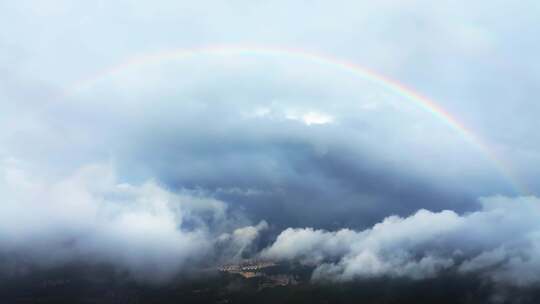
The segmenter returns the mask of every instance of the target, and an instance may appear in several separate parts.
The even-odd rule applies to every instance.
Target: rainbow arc
[[[512,170],[483,140],[464,124],[434,101],[399,82],[360,65],[329,56],[313,53],[303,50],[289,48],[232,46],[215,46],[191,49],[176,49],[133,57],[117,65],[112,66],[92,76],[77,82],[65,91],[66,95],[76,94],[80,90],[90,87],[102,80],[120,73],[128,69],[141,66],[146,66],[174,60],[187,60],[196,56],[204,55],[213,56],[256,56],[297,58],[302,60],[340,70],[360,79],[371,82],[384,89],[401,96],[435,117],[459,134],[464,140],[481,151],[514,189],[518,194],[524,194],[529,193],[516,177]]]

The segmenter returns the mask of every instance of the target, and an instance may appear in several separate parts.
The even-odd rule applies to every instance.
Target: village
[[[278,266],[276,262],[264,260],[250,259],[236,263],[228,264],[217,267],[220,272],[239,275],[245,279],[252,279],[257,278],[259,279],[258,286],[258,290],[262,290],[266,288],[271,288],[281,286],[297,285],[300,282],[298,277],[290,274],[278,273],[274,273],[267,271]]]

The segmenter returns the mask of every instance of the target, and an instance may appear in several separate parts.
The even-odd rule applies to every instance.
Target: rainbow
[[[79,91],[92,86],[103,79],[116,75],[129,68],[151,65],[167,61],[188,59],[201,55],[224,56],[264,56],[296,58],[316,64],[340,70],[360,79],[370,82],[404,98],[423,110],[432,115],[459,134],[464,140],[481,151],[518,194],[524,194],[529,193],[515,176],[512,169],[503,161],[497,155],[483,140],[461,122],[432,100],[393,79],[380,74],[360,65],[328,56],[297,49],[253,46],[248,47],[242,46],[214,46],[189,49],[176,49],[135,56],[119,64],[105,69],[93,76],[77,82],[64,91],[64,95],[69,96],[75,94]]]

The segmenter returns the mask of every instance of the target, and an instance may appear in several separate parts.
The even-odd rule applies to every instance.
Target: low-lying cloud
[[[237,227],[231,236],[231,248],[221,253],[244,251],[258,236],[258,231],[267,227],[264,222],[256,226],[236,227],[243,222],[229,214],[225,203],[198,193],[184,191],[173,193],[152,180],[136,185],[120,183],[110,165],[102,164],[86,165],[67,177],[55,179],[38,172],[24,168],[24,164],[12,159],[4,161],[0,168],[0,188],[2,195],[2,204],[0,208],[0,254],[7,262],[0,271],[13,274],[30,265],[41,267],[55,267],[71,262],[106,263],[127,271],[138,279],[156,281],[165,280],[188,268],[189,264],[210,266],[214,263],[215,243],[223,240],[223,231]]]
[[[360,278],[388,277],[406,277],[414,279],[432,278],[442,271],[452,269],[462,273],[476,272],[494,281],[521,286],[540,283],[540,199],[533,197],[520,197],[514,198],[495,196],[480,199],[481,210],[460,215],[452,211],[433,212],[426,210],[421,210],[408,217],[389,216],[369,229],[358,231],[347,229],[328,231],[309,228],[286,229],[277,238],[275,242],[261,253],[263,256],[283,260],[296,260],[317,266],[313,274],[313,279],[318,280],[348,281]]]

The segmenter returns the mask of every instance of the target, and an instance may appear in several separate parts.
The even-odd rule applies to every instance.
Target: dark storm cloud
[[[451,129],[399,96],[367,97],[382,89],[367,83],[336,74],[325,68],[304,67],[319,73],[326,72],[331,74],[314,80],[298,78],[304,69],[289,68],[290,60],[273,62],[272,76],[266,75],[268,64],[258,59],[245,68],[243,58],[227,58],[207,58],[211,63],[167,63],[147,68],[129,69],[124,73],[49,107],[37,114],[36,124],[42,124],[24,135],[43,143],[37,155],[15,136],[8,139],[23,154],[35,157],[45,154],[69,155],[66,161],[75,163],[93,155],[112,158],[121,175],[130,180],[142,180],[153,177],[175,189],[190,188],[224,200],[234,208],[244,209],[258,221],[265,219],[280,227],[299,226],[335,227],[340,226],[365,227],[389,213],[407,215],[428,204],[431,209],[451,208],[459,211],[474,208],[474,196],[489,188],[491,183],[500,184],[506,182],[474,147],[470,146]],[[311,117],[330,117],[320,124],[309,122]],[[462,170],[478,173],[470,177],[455,173]],[[222,60],[228,60],[228,69],[221,68]],[[474,193],[468,183],[474,181]],[[195,68],[204,72],[190,73]],[[327,87],[317,87],[323,81]],[[452,166],[441,166],[452,162]]]

